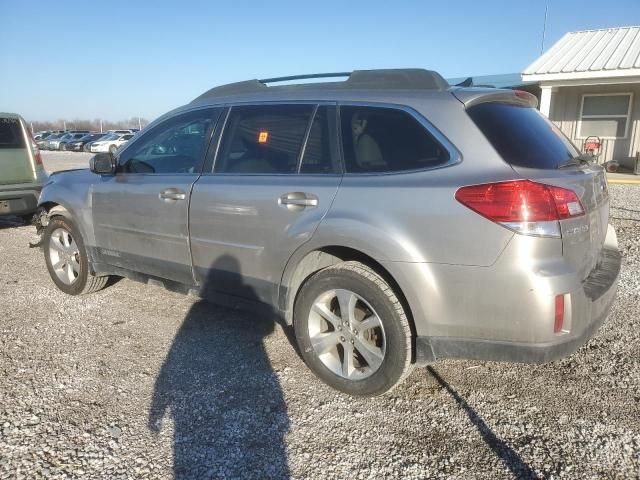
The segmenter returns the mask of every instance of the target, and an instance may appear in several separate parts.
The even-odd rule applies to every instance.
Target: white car
[[[106,136],[102,138],[98,141],[92,143],[90,149],[91,153],[104,153],[109,152],[114,153],[120,146],[125,144],[135,135],[131,133],[124,134],[114,133]]]

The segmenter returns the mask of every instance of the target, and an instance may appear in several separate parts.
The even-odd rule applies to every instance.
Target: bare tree
[[[60,130],[64,128],[65,124],[67,129],[79,129],[95,131],[100,131],[101,125],[101,119],[92,119],[94,120],[74,118],[76,119],[61,119],[54,121],[39,121],[35,120],[31,121],[34,131],[51,130]],[[149,122],[146,118],[133,117],[128,120],[112,121],[106,120],[102,120],[102,130],[138,128],[146,126]]]

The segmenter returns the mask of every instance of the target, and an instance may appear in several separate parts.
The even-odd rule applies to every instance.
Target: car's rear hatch
[[[596,265],[607,233],[609,210],[609,198],[606,177],[602,167],[588,161],[562,132],[535,109],[535,98],[523,92],[498,91],[479,96],[464,102],[470,116],[505,162],[510,164],[519,177],[541,183],[568,189],[575,192],[584,210],[583,214],[560,220],[563,254],[567,261],[578,273],[581,279],[585,279]]]
[[[35,173],[28,145],[25,136],[25,132],[20,119],[13,117],[4,117],[0,116],[0,184],[16,184],[33,182],[35,178]]]

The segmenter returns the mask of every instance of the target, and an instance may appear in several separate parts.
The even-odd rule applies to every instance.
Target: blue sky
[[[520,72],[539,55],[545,0],[513,1],[440,1],[356,1],[222,1],[114,1],[102,2],[80,1],[0,0],[0,72],[0,111],[15,111],[32,120],[48,120],[82,118],[118,120],[139,116],[152,119],[170,109],[187,102],[212,86],[233,81],[301,73],[375,68],[420,67],[436,69],[446,77]],[[640,0],[550,0],[546,43],[549,47],[567,31],[640,24]]]

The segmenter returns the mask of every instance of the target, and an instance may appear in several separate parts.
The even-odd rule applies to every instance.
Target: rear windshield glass
[[[485,136],[505,161],[514,166],[541,169],[556,169],[560,164],[564,163],[580,154],[576,148],[565,136],[560,130],[535,109],[511,104],[492,102],[486,102],[471,107],[467,110],[469,115]]]
[[[24,148],[25,144],[20,123],[18,119],[12,118],[0,118],[0,149],[7,148]]]

